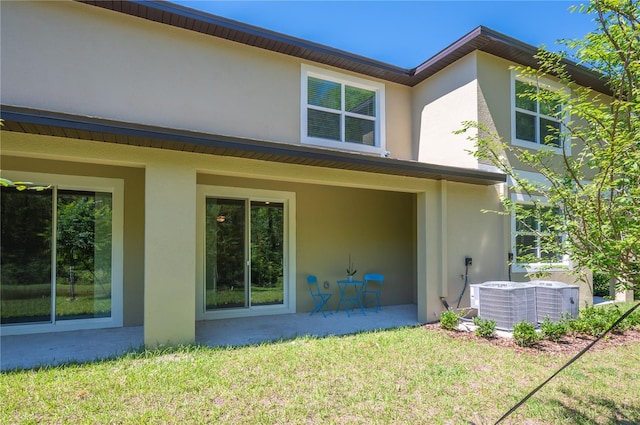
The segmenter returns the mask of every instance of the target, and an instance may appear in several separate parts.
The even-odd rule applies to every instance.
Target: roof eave
[[[399,159],[381,157],[318,147],[240,138],[117,121],[2,105],[0,109],[1,116],[4,121],[3,131],[8,131],[52,136],[169,150],[226,156],[282,163],[427,179],[436,180],[443,180],[482,185],[490,185],[506,182],[506,176],[501,173],[482,170],[446,166]]]

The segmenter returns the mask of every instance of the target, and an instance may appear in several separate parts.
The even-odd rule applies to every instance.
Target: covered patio
[[[368,311],[366,315],[351,315],[349,318],[344,310],[325,317],[320,314],[311,315],[304,313],[216,320],[196,322],[196,343],[211,346],[242,346],[308,335],[318,337],[347,334],[406,326],[416,326],[420,324],[417,318],[417,307],[413,304],[385,306],[380,312]],[[0,370],[5,371],[21,368],[27,369],[70,362],[89,362],[99,359],[112,357],[140,349],[144,342],[144,331],[142,326],[96,330],[86,330],[40,334],[0,336]]]

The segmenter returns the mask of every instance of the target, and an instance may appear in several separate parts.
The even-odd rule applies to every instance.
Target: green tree
[[[529,230],[537,234],[547,253],[556,253],[559,246],[571,258],[577,270],[588,269],[615,278],[619,289],[638,289],[640,265],[640,0],[592,0],[590,4],[576,7],[574,11],[594,16],[595,29],[581,39],[559,41],[567,50],[556,54],[540,48],[537,57],[539,66],[535,68],[517,68],[519,72],[534,81],[530,90],[520,90],[519,99],[537,102],[562,123],[558,126],[547,125],[540,133],[546,134],[544,144],[558,147],[559,141],[571,147],[571,155],[564,149],[545,148],[532,150],[511,145],[478,123],[466,122],[461,133],[471,128],[477,129],[475,156],[482,161],[487,161],[511,176],[518,192],[542,197],[550,208],[545,209],[539,201],[526,211],[505,198],[504,203],[507,212],[516,211],[523,226],[541,221],[545,226],[529,226]],[[602,76],[607,83],[610,93],[598,93],[575,83],[567,65],[572,62]],[[543,90],[536,82],[548,75],[558,79],[567,91]],[[528,181],[517,170],[531,169],[543,176],[543,182]],[[557,235],[566,235],[566,239],[559,241]],[[561,209],[563,214],[553,214],[554,210]]]

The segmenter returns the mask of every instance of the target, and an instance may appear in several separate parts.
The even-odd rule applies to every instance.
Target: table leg
[[[336,308],[336,313],[339,312],[340,308],[340,305],[343,304],[345,305],[345,311],[346,309],[346,304],[345,295],[346,285],[341,285],[343,284],[338,283],[338,285],[340,293],[340,298],[338,304]]]

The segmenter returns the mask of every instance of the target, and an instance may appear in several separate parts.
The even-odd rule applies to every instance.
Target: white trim
[[[514,170],[518,177],[531,183],[538,187],[545,188],[550,188],[551,184],[549,180],[540,173],[527,171]],[[507,182],[510,187],[518,191],[518,183],[510,174],[507,178]]]
[[[0,327],[1,335],[11,335],[66,331],[86,329],[96,329],[123,326],[123,282],[124,198],[124,181],[120,179],[52,174],[9,171],[3,170],[2,176],[14,181],[30,181],[36,184],[51,185],[61,189],[69,190],[111,192],[112,196],[112,247],[111,270],[111,317],[79,319],[75,320],[59,320],[52,323],[16,324],[5,324]]]
[[[295,313],[296,309],[296,198],[295,192],[290,192],[219,186],[197,185],[196,241],[197,245],[196,256],[196,320],[203,320],[259,316],[280,314]],[[255,201],[283,202],[284,206],[284,238],[285,242],[283,258],[284,274],[284,303],[280,305],[256,306],[247,308],[227,309],[216,311],[206,311],[205,300],[205,218],[205,205],[207,197],[221,197],[235,199],[247,199]]]
[[[565,140],[561,148],[542,144],[542,143],[518,139],[516,135],[516,113],[517,109],[515,99],[515,95],[516,91],[515,87],[516,81],[520,81],[532,83],[539,87],[552,91],[561,91],[566,93],[567,89],[559,84],[548,79],[540,79],[538,80],[516,73],[515,70],[511,70],[510,83],[510,103],[511,125],[511,143],[512,145],[535,150],[548,150],[561,155],[564,149],[565,155],[571,155],[571,144],[570,140]],[[536,119],[536,129],[537,137],[540,138],[538,119]],[[536,111],[535,114],[536,118],[545,116]],[[564,121],[559,121],[566,124],[566,116]]]
[[[385,95],[385,85],[380,83],[356,77],[305,64],[301,64],[300,127],[300,137],[301,143],[337,149],[362,152],[383,155],[386,153]],[[351,86],[373,91],[376,91],[376,116],[374,120],[376,139],[373,146],[363,145],[341,141],[337,141],[307,136],[307,113],[308,109],[307,96],[307,83],[310,76],[342,84],[343,90],[345,84]],[[341,132],[344,128],[344,122],[341,128]],[[347,114],[349,113],[341,113],[341,116]]]

